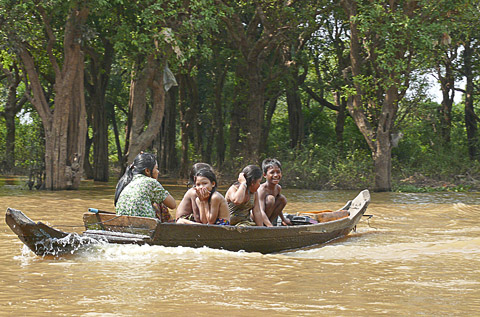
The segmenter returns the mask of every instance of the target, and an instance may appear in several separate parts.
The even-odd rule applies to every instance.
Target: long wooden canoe
[[[49,255],[59,255],[75,251],[85,245],[102,242],[126,244],[137,244],[160,245],[170,247],[180,246],[197,248],[206,246],[211,248],[238,251],[242,250],[249,252],[271,253],[300,248],[321,244],[346,235],[356,226],[365,212],[370,201],[370,195],[368,190],[364,190],[352,201],[347,203],[349,216],[332,221],[315,224],[290,226],[264,227],[243,227],[193,224],[161,223],[158,219],[127,216],[119,216],[108,213],[86,213],[83,218],[86,230],[81,234],[63,232],[39,222],[35,223],[19,210],[8,208],[6,214],[6,222],[19,238],[26,245],[36,254],[40,256]]]

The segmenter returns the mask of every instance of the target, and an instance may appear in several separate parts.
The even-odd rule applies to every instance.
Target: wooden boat
[[[64,232],[51,227],[40,222],[35,223],[19,210],[8,208],[6,214],[6,222],[18,236],[20,240],[39,256],[72,253],[86,245],[104,242],[126,244],[137,244],[160,245],[170,247],[180,246],[197,248],[205,246],[210,248],[250,252],[271,253],[300,248],[321,244],[346,235],[357,225],[365,212],[370,201],[370,195],[368,190],[363,190],[354,200],[349,202],[341,209],[348,210],[349,215],[343,218],[317,224],[269,227],[243,227],[194,224],[161,223],[158,219],[140,217],[124,216],[101,212],[84,214],[83,218],[86,229],[82,234]]]

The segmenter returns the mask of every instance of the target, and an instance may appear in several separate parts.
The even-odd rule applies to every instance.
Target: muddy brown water
[[[148,316],[152,315],[195,316],[227,315],[236,316],[370,316],[374,315],[479,316],[480,306],[480,193],[448,193],[374,193],[367,214],[374,214],[371,219],[364,218],[353,234],[322,246],[271,255],[208,249],[172,248],[157,246],[103,245],[59,258],[36,256],[23,245],[4,222],[0,221],[0,315],[113,316]],[[113,211],[114,184],[83,182],[81,190],[52,192],[27,190],[23,179],[1,177],[0,182],[0,209],[4,212],[9,207],[20,209],[35,221],[41,221],[66,231],[82,232],[82,214],[90,207]],[[346,201],[355,197],[358,191],[321,191],[284,189],[288,202],[286,212],[340,208]],[[186,186],[164,184],[179,203]]]

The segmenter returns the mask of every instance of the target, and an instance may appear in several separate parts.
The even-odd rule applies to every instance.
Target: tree
[[[480,65],[477,58],[480,47],[480,42],[478,22],[478,18],[480,14],[479,4],[476,1],[465,6],[462,17],[456,21],[463,45],[462,63],[461,72],[465,79],[465,89],[463,90],[465,97],[465,105],[464,116],[467,140],[468,152],[470,160],[475,160],[480,161],[480,138],[478,134],[478,126],[480,119],[478,115],[475,111],[475,96],[479,94],[478,80],[480,73]]]
[[[344,14],[338,6],[333,5],[327,13],[318,17],[318,22],[319,27],[308,43],[312,73],[302,87],[308,94],[313,99],[322,107],[335,111],[336,117],[335,130],[339,156],[343,158],[344,150],[344,139],[343,135],[346,117],[348,116],[347,107],[347,97],[343,87],[349,84],[345,75],[349,68],[348,45],[348,25],[344,20]]]
[[[5,22],[10,42],[21,60],[28,77],[32,92],[30,100],[41,117],[45,132],[45,149],[46,189],[57,189],[78,188],[83,170],[86,129],[86,116],[83,85],[83,75],[84,59],[81,47],[83,30],[89,11],[86,2],[71,1],[67,2],[33,2],[19,3],[4,1],[4,9],[1,17]],[[40,79],[41,75],[40,71],[46,66],[39,64],[40,47],[46,47],[44,54],[48,57],[49,63],[48,67],[52,68],[55,83],[54,87],[53,106],[44,92],[44,88]]]
[[[106,98],[107,90],[110,79],[112,65],[114,61],[115,53],[114,46],[112,42],[116,32],[116,27],[119,17],[117,8],[113,7],[108,10],[105,7],[97,8],[94,14],[90,15],[88,32],[89,34],[87,41],[85,41],[84,50],[86,54],[85,85],[87,93],[87,106],[88,122],[91,126],[93,131],[92,140],[86,140],[93,144],[93,153],[92,176],[95,181],[108,181],[109,177],[108,132],[109,119]],[[87,143],[87,148],[85,160],[89,164],[89,147]]]
[[[8,62],[4,61],[0,65],[0,71],[5,75],[7,90],[8,88],[6,103],[3,111],[0,111],[0,116],[5,117],[6,127],[6,134],[5,155],[4,170],[11,172],[15,166],[15,117],[21,110],[24,104],[26,103],[28,91],[23,93],[19,92],[19,86],[21,83],[23,75],[15,59],[11,64],[7,66]]]
[[[215,0],[221,10],[227,14],[222,20],[234,46],[238,51],[237,55],[239,59],[236,73],[240,83],[245,86],[238,86],[239,92],[243,92],[235,102],[235,107],[232,114],[230,137],[231,155],[235,157],[242,157],[249,162],[258,162],[262,151],[261,145],[265,143],[264,127],[265,123],[265,106],[268,100],[267,93],[267,87],[271,81],[282,74],[278,68],[283,44],[289,42],[289,32],[296,33],[296,28],[301,28],[302,21],[296,18],[309,11],[311,3],[307,5],[292,1],[285,2],[271,1],[248,1],[242,2]],[[237,149],[239,139],[244,134],[244,145],[241,149]],[[270,92],[270,96],[275,96],[276,92]],[[315,14],[316,10],[310,10],[311,14]],[[239,150],[240,153],[231,152]]]
[[[348,105],[349,112],[364,137],[372,152],[375,174],[375,191],[391,191],[391,133],[395,123],[399,102],[405,94],[409,86],[411,71],[417,67],[415,58],[428,56],[434,44],[440,40],[442,35],[446,32],[444,22],[454,12],[455,6],[459,4],[454,1],[400,1],[393,0],[388,2],[376,1],[365,2],[357,0],[341,0],[342,5],[348,17],[350,28],[350,53],[352,98]]]

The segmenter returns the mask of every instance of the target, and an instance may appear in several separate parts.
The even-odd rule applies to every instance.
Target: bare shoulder
[[[261,184],[258,189],[257,192],[260,194],[266,191],[268,192],[267,182],[265,182]]]
[[[277,184],[275,188],[275,196],[279,195],[281,193],[282,187],[280,184]]]
[[[230,186],[226,193],[225,198],[229,201],[231,201],[231,197],[235,194],[238,189],[238,186],[237,186],[234,184]]]
[[[215,191],[212,197],[212,201],[218,202],[225,201],[225,200],[224,196],[220,193],[216,191]]]

